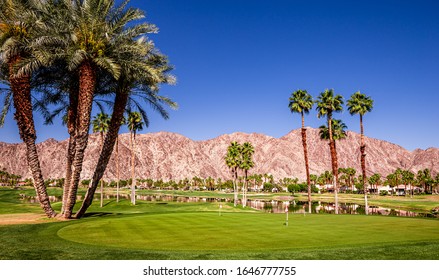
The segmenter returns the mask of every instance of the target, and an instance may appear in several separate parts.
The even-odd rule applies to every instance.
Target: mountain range
[[[304,181],[305,176],[301,130],[297,129],[282,137],[276,138],[256,133],[251,134],[238,132],[222,135],[210,140],[200,141],[195,141],[176,133],[164,132],[141,134],[137,134],[135,155],[136,165],[136,177],[169,180],[175,180],[197,176],[204,178],[210,177],[227,179],[231,178],[231,174],[224,161],[228,145],[233,141],[242,142],[251,142],[255,149],[254,158],[255,165],[249,173],[270,174],[276,179],[287,177],[296,177]],[[365,137],[365,142],[367,146],[366,153],[367,174],[379,173],[384,176],[393,172],[398,168],[406,169],[416,172],[421,169],[429,168],[435,176],[439,171],[439,148],[430,148],[425,150],[417,149],[413,151],[409,151],[400,146],[381,140]],[[37,144],[44,178],[63,178],[65,172],[66,152],[68,140],[58,141],[52,138]],[[331,160],[327,141],[319,140],[319,129],[307,128],[307,139],[311,174],[320,174],[327,170],[331,170]],[[0,142],[0,168],[5,168],[9,172],[20,175],[24,178],[31,177],[27,167],[24,144],[12,144]],[[346,139],[337,141],[337,147],[339,167],[354,167],[360,175],[360,154],[359,150],[360,134],[348,131]],[[98,134],[91,134],[87,148],[81,178],[91,178],[99,155],[100,138]],[[129,134],[120,134],[119,157],[121,178],[130,178],[130,161],[131,157],[129,141]],[[114,152],[106,171],[105,179],[116,179],[116,161]]]

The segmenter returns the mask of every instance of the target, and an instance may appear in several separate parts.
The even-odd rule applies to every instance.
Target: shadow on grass
[[[90,213],[85,213],[83,217],[85,218],[88,217],[99,217],[114,216],[121,215],[121,213],[105,212],[88,212]]]

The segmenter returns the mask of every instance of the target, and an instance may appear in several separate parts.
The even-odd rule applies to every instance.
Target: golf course
[[[133,205],[126,199],[121,199],[119,203],[112,199],[105,200],[103,209],[99,207],[99,203],[94,203],[86,217],[78,220],[47,219],[40,213],[38,204],[27,202],[20,198],[27,194],[32,194],[33,189],[21,190],[0,188],[0,245],[1,259],[155,259],[318,259],[403,259],[439,259],[439,219],[390,216],[359,215],[309,214],[289,213],[287,225],[285,213],[275,214],[240,206],[235,208],[232,203],[224,203],[140,201]],[[49,194],[57,194],[61,190],[49,188]],[[62,203],[54,202],[54,208],[59,209]],[[425,205],[432,203],[425,198]],[[417,205],[423,204],[422,199]]]

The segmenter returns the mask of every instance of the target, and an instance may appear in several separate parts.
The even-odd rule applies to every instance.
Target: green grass
[[[428,213],[434,208],[439,206],[439,195],[417,195],[412,198],[403,196],[390,196],[368,195],[368,202],[369,206],[381,206],[379,207],[398,209],[416,212]],[[339,202],[364,204],[364,195],[360,194],[338,194]],[[330,202],[334,201],[334,194],[313,194],[312,199],[315,201]],[[307,196],[304,194],[296,194],[294,198],[303,201],[307,201]]]
[[[378,216],[314,214],[308,215],[290,214],[288,228],[285,224],[285,214],[267,214],[250,209],[234,208],[232,204],[223,204],[222,216],[218,216],[218,203],[198,203],[154,202],[139,201],[134,207],[126,199],[117,204],[114,200],[106,200],[102,209],[95,202],[89,210],[86,219],[38,224],[0,225],[0,259],[254,259],[439,259],[439,219],[432,219]],[[24,203],[18,198],[23,191],[0,189],[0,214],[41,213],[38,205]],[[55,208],[59,209],[61,203],[54,203]]]

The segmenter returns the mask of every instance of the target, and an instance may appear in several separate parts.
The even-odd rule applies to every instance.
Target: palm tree
[[[302,121],[302,143],[304,152],[304,156],[306,176],[308,189],[308,203],[309,213],[311,213],[311,186],[310,177],[308,156],[306,136],[306,131],[304,117],[304,113],[308,114],[312,108],[314,103],[310,94],[308,94],[306,90],[298,90],[291,94],[289,99],[289,103],[288,107],[292,113],[300,113]]]
[[[413,184],[415,176],[410,170],[403,170],[402,173],[402,183],[404,184],[405,188],[405,193],[407,196],[407,185],[409,186],[410,190],[410,197],[413,198]]]
[[[367,190],[365,183],[366,181],[366,161],[365,163],[366,151],[365,153],[366,146],[364,140],[364,136],[363,117],[367,112],[371,112],[373,105],[373,100],[369,97],[364,94],[359,92],[355,92],[347,102],[348,109],[351,115],[359,114],[360,118],[360,147],[361,159],[362,177],[363,181],[362,181],[364,188],[364,195],[366,211],[366,216],[368,213]]]
[[[230,168],[233,176],[234,198],[234,205],[236,208],[238,199],[237,185],[238,173],[238,169],[241,164],[240,151],[240,145],[238,142],[234,141],[228,146],[227,153],[227,154],[225,158],[226,165]]]
[[[423,186],[424,193],[432,193],[432,185],[433,179],[431,175],[430,169],[426,168],[427,169],[419,170],[416,177],[419,187]],[[431,188],[429,192],[428,190],[429,186]]]
[[[377,173],[376,173],[371,176],[370,177],[368,181],[368,183],[371,185],[372,189],[375,185],[375,191],[376,189],[375,193],[378,194],[378,186],[381,182],[381,175]]]
[[[116,139],[116,174],[117,178],[116,185],[116,201],[118,204],[119,200],[119,196],[120,182],[120,166],[119,161],[120,163],[119,156],[119,134],[117,134]],[[125,124],[125,120],[123,119],[121,123],[121,125],[123,125]]]
[[[131,200],[133,205],[137,204],[136,203],[135,194],[136,179],[135,178],[135,139],[137,132],[143,129],[143,125],[144,123],[142,120],[142,115],[138,112],[131,112],[128,114],[127,121],[127,125],[130,131],[130,137],[131,159],[131,175],[132,179],[131,192]]]
[[[349,186],[352,190],[353,193],[354,189],[353,178],[355,177],[356,171],[354,168],[346,168],[345,171],[346,175],[347,173],[348,178],[348,182]]]
[[[122,48],[118,53],[118,60],[121,66],[121,75],[119,79],[113,83],[112,87],[115,93],[115,97],[112,116],[109,129],[104,142],[104,146],[101,152],[98,163],[94,172],[92,186],[89,188],[80,210],[77,213],[76,217],[81,217],[92,203],[95,190],[97,186],[94,182],[102,177],[104,171],[108,163],[117,140],[120,126],[123,121],[123,114],[134,110],[139,111],[147,127],[149,124],[148,116],[142,106],[143,103],[150,105],[151,108],[159,113],[164,119],[168,119],[169,115],[163,106],[168,106],[172,109],[177,109],[178,105],[168,98],[158,95],[159,88],[159,84],[171,84],[175,83],[175,77],[167,73],[173,68],[168,64],[167,58],[155,50],[153,44],[145,39],[135,41],[125,39],[118,45]]]
[[[343,121],[336,119],[332,119],[331,121],[332,125],[332,129],[333,139],[335,141],[343,139],[345,139],[347,135],[346,131],[347,127]],[[329,130],[327,126],[323,125],[319,127],[319,131],[320,139],[325,140],[329,140]]]
[[[240,153],[241,159],[239,167],[241,169],[244,171],[244,178],[243,195],[243,199],[242,204],[245,208],[247,201],[248,178],[248,170],[253,167],[254,167],[254,163],[252,157],[254,153],[254,148],[250,142],[246,142],[241,145]]]
[[[397,189],[399,185],[400,184],[402,183],[403,171],[401,168],[397,168],[393,174],[394,174],[395,187],[396,185]],[[393,191],[392,194],[393,196]]]
[[[33,117],[33,112],[31,98],[31,78],[32,72],[22,73],[17,72],[23,61],[35,55],[30,50],[29,46],[34,39],[36,32],[38,23],[41,22],[41,14],[37,2],[30,1],[10,0],[8,1],[0,1],[0,50],[2,59],[0,61],[0,70],[9,83],[13,104],[15,108],[15,112],[14,117],[17,123],[20,136],[26,146],[26,152],[27,162],[32,175],[34,186],[40,205],[48,217],[54,217],[56,214],[51,206],[44,183],[37,151],[35,143],[37,137]],[[2,115],[4,116],[9,106],[5,106]],[[10,96],[5,100],[8,104],[11,100]]]
[[[93,120],[92,121],[93,128],[93,132],[98,132],[100,136],[100,146],[102,150],[103,145],[104,135],[108,130],[110,118],[107,114],[106,114],[102,112],[98,114],[97,114]],[[103,205],[103,181],[101,178],[100,182],[101,188],[100,206],[102,209]]]
[[[343,97],[340,95],[334,95],[333,89],[329,90],[327,89],[319,95],[317,101],[316,100],[317,105],[318,117],[320,118],[326,115],[327,119],[328,135],[332,166],[334,193],[335,193],[336,213],[338,215],[338,191],[337,187],[338,173],[338,166],[337,155],[333,133],[332,124],[332,116],[334,112],[341,112],[343,109]]]

